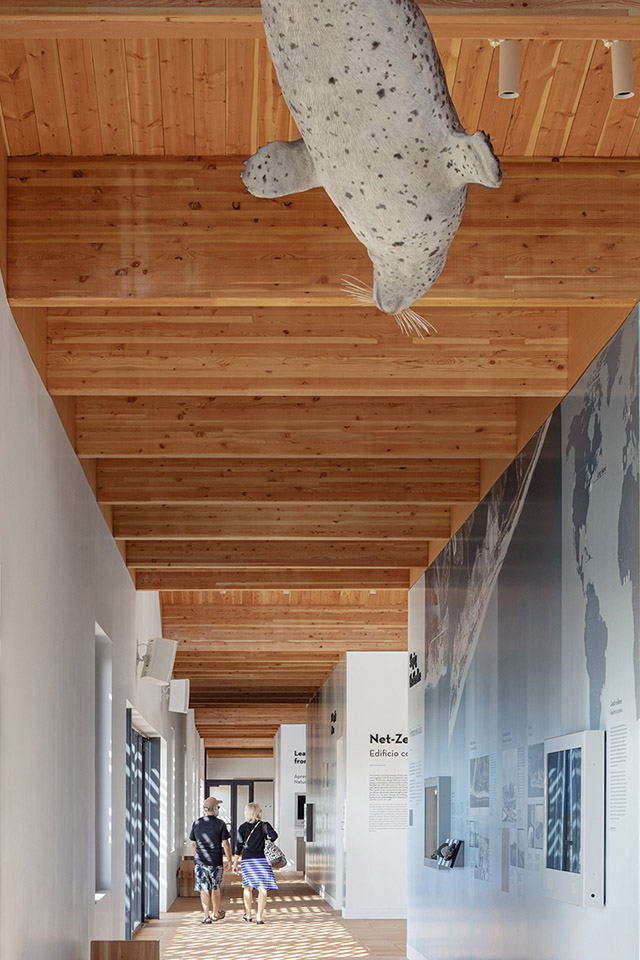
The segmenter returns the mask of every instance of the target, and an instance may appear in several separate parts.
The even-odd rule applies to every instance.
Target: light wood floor
[[[152,920],[136,935],[136,939],[160,940],[161,960],[343,960],[366,958],[373,960],[405,960],[406,922],[396,920],[357,920],[345,921],[308,887],[299,873],[278,876],[279,890],[270,892],[264,927],[242,921],[241,888],[238,879],[224,876],[222,906],[227,912],[224,920],[208,925],[202,925],[199,898],[178,898],[169,911],[158,920]]]

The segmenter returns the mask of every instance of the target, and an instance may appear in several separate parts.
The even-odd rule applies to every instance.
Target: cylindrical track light
[[[613,98],[618,99],[628,99],[634,96],[634,75],[632,49],[631,40],[614,40],[612,41],[604,41],[605,45],[611,52],[611,62],[613,89]]]
[[[520,43],[516,40],[511,39],[507,40],[489,40],[493,47],[499,47],[499,85],[498,94],[501,99],[513,99],[519,97],[520,63]]]

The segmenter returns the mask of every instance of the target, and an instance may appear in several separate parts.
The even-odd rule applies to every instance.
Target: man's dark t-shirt
[[[230,839],[230,834],[226,825],[223,820],[215,816],[203,816],[194,822],[191,829],[190,839],[196,842],[196,848],[195,859],[207,865],[220,866],[223,862],[223,854],[222,841]]]

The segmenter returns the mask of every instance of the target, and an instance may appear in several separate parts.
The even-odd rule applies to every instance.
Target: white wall
[[[306,794],[306,727],[302,724],[283,724],[279,728],[274,739],[275,780],[274,784],[275,802],[275,827],[279,835],[278,844],[288,858],[288,867],[296,870],[296,850],[297,838],[304,835],[303,825],[296,822],[296,794]]]
[[[246,780],[270,780],[274,778],[275,772],[274,758],[268,757],[242,758],[234,758],[208,757],[207,762],[207,780],[231,780],[235,779]]]
[[[408,665],[406,652],[348,652],[307,709],[307,801],[314,804],[315,840],[307,846],[306,874],[313,887],[347,918],[401,918],[406,916],[406,890],[407,781],[408,759],[407,701]],[[381,864],[385,875],[381,881]]]
[[[125,720],[127,703],[132,704],[166,743],[170,738],[170,723],[174,725],[181,758],[186,726],[184,719],[169,714],[158,689],[144,686],[136,680],[136,641],[158,631],[157,596],[142,597],[138,612],[134,587],[51,402],[28,355],[3,297],[0,293],[0,832],[2,839],[0,855],[0,956],[10,960],[87,960],[89,939],[124,937],[125,800]],[[94,906],[94,629],[97,622],[113,644],[112,890]],[[175,895],[176,852],[165,851],[161,882],[166,903]],[[171,786],[165,783],[165,806],[170,806]],[[182,784],[182,759],[176,770]],[[192,736],[191,748],[200,746]]]
[[[347,657],[346,792],[346,857],[345,918],[406,918],[407,885],[408,671],[408,658],[405,652],[349,652]],[[380,864],[384,864],[384,883],[380,882]]]

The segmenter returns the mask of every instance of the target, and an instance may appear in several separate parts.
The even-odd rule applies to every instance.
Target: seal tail
[[[434,325],[410,308],[407,308],[393,315],[403,333],[408,336],[415,335],[421,338],[438,332]],[[373,288],[354,277],[346,275],[343,279],[343,290],[355,299],[368,306],[376,306],[373,296]]]

